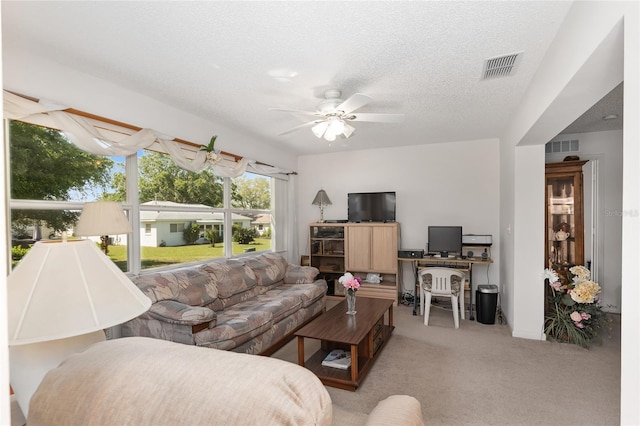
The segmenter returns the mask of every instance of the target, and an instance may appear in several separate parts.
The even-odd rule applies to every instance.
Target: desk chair
[[[464,290],[465,274],[458,270],[449,268],[431,267],[429,268],[424,268],[419,271],[420,295],[420,306],[421,314],[424,314],[424,324],[428,325],[432,296],[449,297],[451,300],[455,328],[459,328],[459,319],[458,298],[464,298]],[[452,277],[459,277],[459,283],[452,282]],[[427,280],[427,275],[431,275],[431,281]]]

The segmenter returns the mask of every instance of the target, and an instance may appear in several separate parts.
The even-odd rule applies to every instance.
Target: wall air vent
[[[572,140],[566,140],[554,141],[548,142],[545,146],[545,154],[555,153],[578,152],[580,151],[579,144],[579,140],[576,139]]]
[[[514,74],[523,52],[517,52],[512,54],[504,55],[497,57],[486,59],[484,65],[482,79],[483,80],[509,76]]]

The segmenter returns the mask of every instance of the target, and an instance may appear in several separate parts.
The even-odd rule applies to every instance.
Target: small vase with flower
[[[347,301],[347,314],[352,315],[356,315],[356,292],[361,285],[363,279],[348,272],[338,279],[339,283],[343,285],[347,291],[346,297]]]

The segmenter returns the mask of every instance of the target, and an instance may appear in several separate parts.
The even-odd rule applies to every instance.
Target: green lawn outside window
[[[158,267],[214,258],[224,257],[224,249],[222,243],[217,243],[214,248],[209,244],[168,247],[141,247],[142,269]],[[250,244],[239,244],[233,241],[232,253],[235,255],[245,253],[246,249],[255,249],[256,252],[261,251],[269,251],[271,248],[271,240],[257,238]],[[121,270],[126,271],[126,246],[121,246],[111,245],[109,248],[109,256]]]

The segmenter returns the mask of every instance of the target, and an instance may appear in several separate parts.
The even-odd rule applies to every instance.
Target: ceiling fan
[[[372,97],[358,92],[345,100],[341,99],[341,91],[337,89],[329,89],[324,92],[325,99],[316,108],[316,112],[278,108],[270,108],[269,110],[295,113],[314,116],[313,120],[284,131],[279,135],[285,135],[303,128],[310,127],[315,136],[333,142],[339,134],[348,139],[356,129],[348,123],[354,121],[368,122],[397,123],[404,121],[404,114],[370,113],[356,113],[355,111],[373,101]]]

